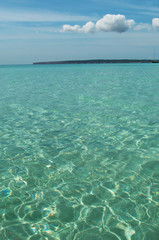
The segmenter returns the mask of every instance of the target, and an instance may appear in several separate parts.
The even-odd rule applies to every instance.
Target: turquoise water
[[[46,240],[143,240],[157,240],[159,235],[159,64],[101,64],[95,65],[1,66],[0,70],[0,218],[0,240]]]

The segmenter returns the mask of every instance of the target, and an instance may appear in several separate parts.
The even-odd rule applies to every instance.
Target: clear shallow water
[[[159,235],[159,110],[159,64],[111,64],[109,65],[70,65],[48,66],[0,66],[0,73],[0,221],[0,239],[13,240],[27,239],[34,240],[44,239],[63,240],[157,240]]]

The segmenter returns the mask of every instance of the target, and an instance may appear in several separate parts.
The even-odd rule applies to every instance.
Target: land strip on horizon
[[[159,62],[158,60],[144,59],[140,60],[136,59],[106,59],[108,60],[100,59],[95,59],[91,60],[71,60],[59,61],[55,61],[39,62],[35,62],[32,64],[96,64],[113,63],[150,63],[154,62],[157,63]]]

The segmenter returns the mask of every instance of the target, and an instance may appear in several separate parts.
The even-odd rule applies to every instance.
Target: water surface
[[[46,240],[129,240],[157,240],[159,235],[159,107],[159,66],[155,64],[97,64],[92,65],[70,65],[0,66],[0,202],[0,240]]]

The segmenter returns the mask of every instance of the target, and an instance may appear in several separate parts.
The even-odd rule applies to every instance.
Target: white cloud
[[[61,32],[79,32],[80,28],[80,26],[78,25],[71,26],[71,25],[66,24],[62,26],[64,27],[63,28]]]
[[[121,14],[115,15],[107,14],[101,19],[97,21],[96,26],[97,30],[99,30],[107,32],[117,32],[121,33],[126,31],[130,29],[135,23],[136,22],[132,19],[128,20],[127,21],[124,15],[119,15]]]
[[[151,26],[150,24],[145,23],[141,23],[137,25],[134,27],[134,30],[140,31],[141,30],[145,30],[143,29],[150,31],[152,27]]]
[[[63,25],[63,28],[61,32],[76,32],[89,33],[93,33],[95,30],[95,24],[92,22],[90,21],[88,22],[84,25],[81,27],[78,25],[76,25],[72,26],[67,24]]]
[[[101,19],[96,22],[96,24],[90,21],[81,27],[78,25],[70,26],[72,25],[66,25],[68,24],[63,25],[63,28],[61,32],[79,32],[88,33],[92,33],[96,31],[113,32],[120,32],[118,33],[124,32],[130,29],[135,23],[136,22],[132,19],[128,20],[127,21],[124,15],[119,15],[121,14],[115,15],[107,14]]]
[[[82,27],[80,31],[83,32],[87,33],[91,33],[95,32],[95,24],[92,22],[90,21],[88,22]]]
[[[153,18],[152,21],[152,25],[154,29],[159,29],[159,18]]]

